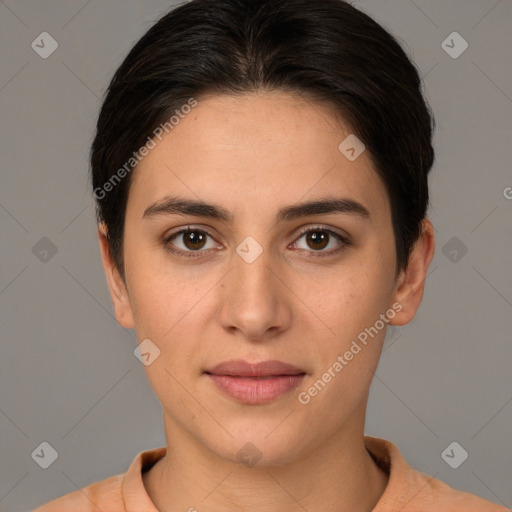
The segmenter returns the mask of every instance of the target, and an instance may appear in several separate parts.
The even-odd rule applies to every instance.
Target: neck
[[[160,512],[169,512],[179,510],[222,510],[227,512],[253,510],[268,512],[282,509],[292,512],[328,512],[332,511],[371,512],[384,492],[389,476],[380,469],[364,446],[363,427],[364,419],[355,423],[354,428],[345,428],[324,442],[286,464],[247,467],[219,457],[182,431],[172,427],[171,422],[166,422],[167,454],[142,476],[149,496]]]

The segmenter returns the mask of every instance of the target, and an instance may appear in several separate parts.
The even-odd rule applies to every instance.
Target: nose
[[[252,342],[264,342],[275,338],[281,333],[287,330],[291,324],[292,314],[291,294],[286,281],[286,276],[283,268],[278,266],[276,262],[272,262],[268,251],[264,250],[254,261],[234,253],[232,270],[227,274],[223,281],[223,290],[219,315],[220,325],[232,335],[236,335]]]

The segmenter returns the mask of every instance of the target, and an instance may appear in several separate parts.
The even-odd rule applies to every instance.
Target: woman
[[[434,252],[433,226],[426,216],[429,198],[427,177],[435,156],[431,143],[434,122],[422,94],[418,72],[393,37],[368,16],[341,0],[194,0],[167,13],[140,39],[115,74],[101,109],[91,155],[93,191],[97,201],[98,233],[103,263],[117,319],[124,328],[136,328],[140,358],[163,409],[167,446],[139,453],[126,473],[90,485],[40,507],[37,512],[61,511],[146,512],[257,510],[383,512],[506,511],[502,507],[450,487],[409,467],[393,443],[363,435],[369,388],[378,363],[387,326],[408,324],[414,317],[422,299],[426,274]]]

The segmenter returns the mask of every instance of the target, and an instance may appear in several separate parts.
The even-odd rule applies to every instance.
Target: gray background
[[[143,366],[134,356],[135,335],[116,324],[103,274],[96,237],[92,196],[88,184],[88,151],[101,98],[112,75],[133,44],[172,5],[169,1],[101,0],[0,0],[0,77],[1,161],[0,214],[2,245],[0,285],[0,509],[4,512],[23,512],[82,486],[125,471],[137,452],[165,445],[161,408],[146,379]],[[512,344],[511,199],[512,127],[512,2],[508,0],[362,0],[353,2],[397,35],[424,75],[427,96],[438,122],[436,137],[437,160],[431,176],[432,206],[429,214],[436,227],[437,248],[428,279],[423,305],[411,325],[390,330],[371,393],[365,433],[393,441],[413,467],[459,488],[512,508]],[[30,45],[45,30],[60,44],[50,58],[42,59]],[[58,452],[58,459],[47,469],[42,469],[30,455],[45,440]],[[440,455],[455,440],[470,454],[458,469],[452,469]],[[440,45],[455,30],[470,44],[467,50],[455,60]],[[47,237],[58,251],[43,253],[52,246],[40,238]]]

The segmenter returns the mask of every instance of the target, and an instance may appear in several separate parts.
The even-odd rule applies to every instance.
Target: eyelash
[[[311,232],[322,232],[334,236],[341,244],[337,249],[326,251],[305,251],[311,253],[308,257],[314,258],[331,256],[340,253],[348,247],[352,245],[352,242],[344,236],[330,229],[324,228],[316,225],[315,227],[304,229],[298,236],[294,244],[305,235]],[[184,251],[173,247],[169,242],[180,235],[195,232],[207,235],[208,236],[213,239],[213,236],[207,231],[189,226],[187,228],[178,231],[165,238],[164,245],[167,251],[180,256],[192,258],[202,257],[201,253],[206,252],[205,250],[189,251]]]

